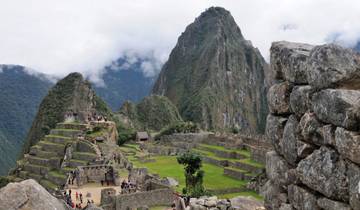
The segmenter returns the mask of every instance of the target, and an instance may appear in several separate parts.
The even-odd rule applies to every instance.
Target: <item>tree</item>
[[[183,190],[185,194],[189,195],[193,197],[199,197],[205,194],[205,190],[203,186],[203,183],[204,171],[200,170],[202,166],[202,160],[200,156],[194,153],[189,152],[185,153],[184,153],[177,157],[177,159],[178,163],[184,165],[185,174],[186,186]]]

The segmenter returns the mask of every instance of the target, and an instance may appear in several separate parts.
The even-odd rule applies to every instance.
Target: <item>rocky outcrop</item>
[[[266,172],[269,179],[264,188],[265,206],[268,210],[286,209],[297,210],[336,210],[360,210],[360,204],[360,160],[359,156],[360,146],[360,61],[359,55],[352,51],[335,45],[312,46],[305,44],[282,42],[275,42],[271,48],[271,69],[277,80],[275,85],[271,87],[268,96],[270,113],[267,118],[267,138],[272,144],[275,150],[267,154],[266,165]]]
[[[164,65],[153,89],[154,94],[167,96],[178,108],[180,113],[184,120],[199,123],[203,129],[225,129],[237,127],[245,132],[256,131],[263,133],[265,128],[265,120],[267,113],[265,75],[268,70],[268,66],[258,50],[252,46],[250,41],[245,40],[240,30],[229,11],[219,7],[212,7],[203,12],[193,23],[189,25],[179,38],[175,47],[172,51],[168,60]]]
[[[48,192],[39,184],[35,180],[30,179],[17,183],[10,183],[6,186],[0,189],[0,210],[30,210],[34,209],[39,210],[67,210],[63,202],[54,197]]]

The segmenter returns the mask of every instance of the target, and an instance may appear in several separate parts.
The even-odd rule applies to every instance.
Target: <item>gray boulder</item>
[[[289,202],[293,205],[295,209],[300,210],[320,210],[319,206],[317,204],[317,197],[307,190],[296,185],[289,185],[288,188],[288,196]]]
[[[281,205],[279,209],[280,210],[293,210],[293,208],[291,204],[288,204],[285,203],[281,204]]]
[[[274,183],[280,187],[286,189],[287,181],[288,181],[287,174],[288,169],[289,171],[289,166],[285,160],[274,151],[271,151],[266,153],[266,174],[269,179]]]
[[[347,176],[349,181],[349,185],[350,201],[350,205],[352,208],[352,209],[356,210],[360,209],[360,167],[352,163],[349,163],[348,166]]]
[[[311,95],[313,91],[313,89],[308,85],[304,86],[295,86],[292,91],[290,95],[290,103],[291,111],[295,113],[298,117],[300,117],[308,111],[311,107]]]
[[[276,114],[286,114],[290,113],[290,104],[289,106],[290,100],[290,94],[292,87],[290,83],[286,82],[281,82],[283,83],[276,84],[271,87],[270,88],[267,96],[269,109],[271,113]]]
[[[64,203],[54,197],[45,189],[38,183],[35,180],[30,179],[17,183],[10,183],[4,187],[0,189],[0,210],[27,210],[31,209],[42,210],[66,210]]]
[[[319,149],[314,151],[311,155],[304,159],[300,161],[297,167],[297,173],[299,178],[303,184],[312,189],[321,193],[327,197],[337,200],[348,201],[349,197],[348,192],[348,179],[346,175],[346,165],[345,163],[334,150],[323,146]]]
[[[280,207],[282,203],[286,203],[288,198],[287,197],[287,193],[276,184],[271,181],[272,180],[268,180],[264,186],[263,185],[262,191],[264,198],[264,205],[267,210],[278,210]]]
[[[326,89],[314,94],[312,97],[312,103],[313,109],[319,119],[324,122],[328,123],[351,130],[356,130],[360,129],[360,91],[348,90],[344,90]]]
[[[266,125],[266,136],[268,140],[270,140],[271,143],[276,151],[281,154],[281,148],[279,144],[281,139],[283,136],[284,128],[287,121],[287,118],[276,116],[269,114],[267,118]]]
[[[354,132],[348,131],[343,128],[338,127],[336,130],[335,135],[336,147],[339,152],[343,157],[347,158],[355,163],[360,164],[360,135],[358,132]]]
[[[287,162],[291,164],[291,165],[295,165],[298,159],[297,152],[297,145],[298,137],[297,130],[299,122],[295,116],[296,115],[291,115],[288,120],[284,128],[283,138],[280,139],[280,145],[282,153]]]
[[[303,140],[312,144],[321,145],[323,144],[323,140],[321,136],[318,132],[318,129],[323,126],[322,125],[317,119],[314,113],[310,113],[308,112],[304,114],[299,123],[298,130],[298,131],[301,135],[302,139]]]
[[[271,64],[271,68],[276,79],[285,80],[289,81],[296,84],[307,84],[306,69],[306,63],[310,53],[310,51],[314,46],[306,44],[298,43],[294,43],[283,41],[278,42],[273,42],[270,50],[271,52],[270,62]]]
[[[334,125],[328,124],[329,125],[325,125],[318,129],[318,132],[322,138],[323,142],[323,144],[328,145],[335,146],[335,133],[336,127]]]
[[[327,45],[317,46],[311,51],[310,56],[308,60],[308,64],[307,79],[310,84],[311,85],[318,89],[327,88],[343,87],[347,89],[360,89],[360,58],[356,53],[349,49],[344,48],[340,46],[332,44]]]
[[[323,209],[330,210],[351,210],[350,206],[347,204],[340,202],[335,201],[325,198],[321,198],[317,200],[317,205]]]

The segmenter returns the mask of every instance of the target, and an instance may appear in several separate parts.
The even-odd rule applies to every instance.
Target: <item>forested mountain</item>
[[[228,129],[236,127],[245,131],[264,132],[267,110],[265,76],[268,66],[258,50],[252,46],[251,42],[245,39],[230,12],[220,7],[212,7],[203,12],[193,23],[189,25],[179,38],[175,47],[172,51],[168,60],[164,65],[153,89],[154,94],[167,96],[178,108],[184,120],[189,120],[200,124],[204,129]]]
[[[23,66],[13,65],[0,65],[0,167],[0,175],[6,174],[10,167],[14,166],[15,162],[23,144],[23,141],[31,125],[31,123],[36,113],[38,107],[42,99],[47,93],[48,89],[53,85],[45,76],[40,74],[32,75],[35,72],[27,72]]]

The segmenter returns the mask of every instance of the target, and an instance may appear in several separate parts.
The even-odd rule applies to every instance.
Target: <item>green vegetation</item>
[[[202,161],[200,156],[194,153],[189,152],[181,155],[177,157],[177,162],[180,164],[184,165],[185,174],[185,188],[183,189],[183,193],[189,195],[193,197],[199,197],[206,194],[203,184],[204,171],[202,170],[201,169],[202,165]]]
[[[172,104],[170,100],[163,96],[153,95],[146,97],[139,103],[135,105],[130,102],[126,102],[122,107],[119,112],[122,115],[126,117],[130,120],[133,127],[139,130],[148,130],[159,131],[164,127],[170,124],[177,122],[182,121],[181,117],[176,107]]]
[[[2,72],[0,74],[0,140],[1,144],[0,149],[0,175],[6,175],[9,171],[9,169],[15,166],[16,160],[20,153],[26,135],[36,114],[38,106],[43,98],[47,93],[52,84],[49,80],[44,79],[43,75],[31,75],[24,70],[25,67],[13,65],[1,65]]]
[[[7,177],[0,176],[0,188],[1,188],[7,185],[10,181],[11,180]]]
[[[174,134],[175,133],[196,133],[200,131],[200,130],[197,125],[191,122],[177,122],[175,123],[170,125],[162,129],[159,134],[158,133],[155,137],[156,140],[159,140],[161,136]]]

